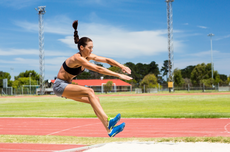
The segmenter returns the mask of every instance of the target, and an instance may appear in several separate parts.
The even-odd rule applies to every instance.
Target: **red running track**
[[[217,136],[230,137],[230,119],[152,119],[148,118],[140,119],[132,119],[124,118],[119,122],[125,122],[126,126],[123,132],[117,135],[116,137],[194,137],[192,136],[201,137],[213,137]],[[101,122],[96,118],[0,118],[0,134],[3,135],[52,135],[67,136],[90,137],[108,137],[108,136]]]

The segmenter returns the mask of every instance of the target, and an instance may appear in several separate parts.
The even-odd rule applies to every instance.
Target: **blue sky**
[[[165,0],[113,0],[109,1],[105,0],[8,0],[0,0],[0,7],[1,11],[0,16],[1,21],[0,32],[0,71],[9,72],[12,76],[16,76],[21,72],[28,70],[34,70],[39,73],[38,19],[38,15],[35,9],[39,6],[46,6],[46,13],[44,19],[45,79],[53,79],[57,74],[64,60],[70,56],[78,52],[77,48],[73,40],[73,33],[72,22],[79,19],[79,24],[78,29],[80,37],[87,36],[93,40],[94,44],[94,48],[93,53],[102,56],[108,57],[114,59],[123,64],[127,62],[140,63],[149,63],[154,60],[161,68],[163,61],[168,59],[167,40],[167,27],[166,4]],[[230,22],[229,0],[195,0],[191,1],[185,0],[176,0],[173,2],[174,54],[174,68],[182,69],[190,65],[194,65],[211,62],[210,39],[207,34],[212,33],[216,35],[213,38],[213,52],[214,70],[216,70],[221,74],[230,75],[230,42],[230,32],[229,28]]]

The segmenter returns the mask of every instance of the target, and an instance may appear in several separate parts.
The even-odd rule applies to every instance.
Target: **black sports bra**
[[[72,75],[77,75],[81,74],[84,70],[82,72],[81,68],[83,68],[81,66],[77,68],[71,68],[67,66],[65,61],[64,60],[63,67],[65,70],[67,72]]]

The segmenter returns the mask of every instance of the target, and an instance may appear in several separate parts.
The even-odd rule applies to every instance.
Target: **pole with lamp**
[[[211,50],[211,66],[212,78],[213,80],[213,68],[214,70],[213,63],[213,58],[212,45],[212,36],[213,36],[215,35],[211,33],[207,35],[210,36]]]
[[[30,95],[31,93],[31,74],[33,73],[29,73],[30,81]]]

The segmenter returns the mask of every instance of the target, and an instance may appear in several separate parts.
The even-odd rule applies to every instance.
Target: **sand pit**
[[[211,143],[203,142],[191,143],[180,142],[176,143],[168,142],[162,142],[158,143],[154,142],[126,142],[120,143],[116,142],[118,143],[111,143],[105,144],[101,146],[86,150],[83,152],[170,152],[197,152],[230,152],[230,144],[222,143]]]

